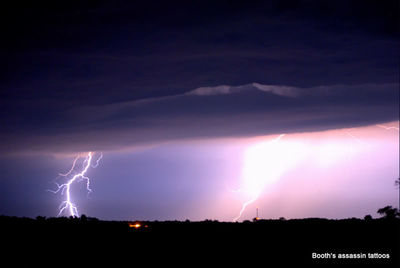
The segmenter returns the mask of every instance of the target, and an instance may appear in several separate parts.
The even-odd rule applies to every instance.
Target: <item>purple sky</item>
[[[98,167],[89,170],[93,192],[87,197],[83,181],[73,186],[73,198],[77,205],[80,213],[107,219],[190,220],[214,219],[228,221],[237,217],[242,205],[257,195],[256,200],[247,206],[239,220],[250,219],[255,216],[255,208],[259,207],[259,216],[265,218],[280,218],[324,217],[331,218],[362,217],[368,214],[376,215],[376,210],[385,205],[397,206],[398,194],[393,183],[399,174],[399,132],[395,129],[386,130],[380,126],[373,125],[367,127],[333,130],[320,132],[287,134],[274,144],[278,135],[241,138],[197,139],[161,143],[151,146],[114,151],[103,151],[103,157]],[[10,179],[1,181],[8,186],[7,191],[2,193],[2,214],[34,217],[38,215],[55,216],[58,212],[58,207],[65,197],[44,191],[57,188],[52,182],[58,174],[68,172],[75,156],[58,154],[54,155],[39,153],[3,160],[2,174]],[[391,122],[384,125],[398,127],[398,122]],[[78,164],[77,172],[82,167]]]
[[[226,221],[252,219],[258,206],[262,218],[328,217],[332,218],[361,217],[387,205],[398,206],[394,180],[399,177],[399,49],[398,4],[396,0],[310,1],[306,0],[268,1],[169,1],[165,2],[99,1],[95,0],[46,3],[29,2],[25,5],[11,3],[4,5],[1,20],[2,29],[0,83],[0,214],[34,217],[38,215],[57,216],[60,203],[68,196],[52,193],[65,178],[57,174],[68,172],[77,154],[81,155],[73,172],[81,172],[86,154],[94,152],[94,159],[103,154],[99,167],[87,169],[92,191],[87,198],[85,180],[71,184],[71,197],[79,212],[104,219],[217,219]]]

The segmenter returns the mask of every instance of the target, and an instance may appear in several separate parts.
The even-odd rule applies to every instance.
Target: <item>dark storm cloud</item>
[[[399,95],[393,91],[398,81],[399,34],[397,1],[294,1],[198,1],[166,2],[150,1],[137,3],[129,1],[60,1],[52,3],[36,2],[7,4],[1,10],[2,41],[0,45],[0,97],[1,149],[9,151],[30,148],[72,148],[77,151],[98,146],[114,147],[153,140],[174,139],[202,136],[247,135],[275,131],[287,131],[362,124],[382,120],[393,120]],[[254,82],[267,85],[285,85],[302,92],[296,98],[258,91],[245,91],[233,94],[207,96],[183,95],[191,89],[224,85],[246,85]],[[305,93],[298,88],[314,88],[323,85],[330,91],[327,97]]]
[[[233,137],[307,131],[315,131],[336,128],[351,127],[395,120],[398,118],[398,84],[375,85],[371,84],[352,86],[343,85],[302,88],[283,86],[270,86],[253,83],[248,85],[236,86],[203,87],[178,95],[102,105],[81,106],[67,110],[58,118],[40,127],[31,126],[19,132],[18,140],[8,136],[1,137],[5,142],[2,147],[3,151],[34,150],[75,151],[119,149],[131,146],[183,139],[198,138]]]

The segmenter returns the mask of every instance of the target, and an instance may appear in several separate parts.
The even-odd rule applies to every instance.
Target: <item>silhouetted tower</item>
[[[399,187],[398,188],[399,196],[399,200],[398,209],[400,212],[400,176],[395,182],[395,186]]]
[[[258,210],[258,206],[256,209],[256,215],[255,219],[256,221],[259,220]]]

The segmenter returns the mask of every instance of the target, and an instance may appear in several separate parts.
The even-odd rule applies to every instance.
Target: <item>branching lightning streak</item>
[[[391,126],[387,126],[378,124],[375,126],[388,130],[392,130],[399,131],[399,128],[397,127]]]
[[[88,194],[92,192],[90,185],[90,179],[85,175],[90,167],[94,168],[98,166],[101,159],[103,155],[101,153],[99,158],[97,159],[95,164],[91,165],[93,158],[94,152],[89,152],[85,158],[83,162],[83,166],[81,171],[72,176],[67,182],[62,184],[54,183],[58,186],[56,191],[48,190],[56,194],[61,191],[62,195],[66,194],[66,198],[61,204],[59,210],[58,216],[62,215],[62,213],[66,210],[69,212],[70,216],[77,217],[79,216],[78,210],[76,205],[72,202],[71,195],[71,185],[76,181],[86,180],[86,189],[88,192]],[[72,174],[75,168],[77,162],[81,156],[79,154],[74,160],[71,168],[68,172],[64,174],[60,173],[59,176],[67,177]]]
[[[350,128],[352,129],[345,129],[346,133],[346,135],[350,136],[352,138],[356,141],[361,144],[365,143],[355,135],[349,132],[355,128]],[[387,130],[393,130],[398,132],[400,128],[392,126],[387,126],[379,124],[377,124],[374,126]]]
[[[99,157],[96,161],[96,164],[91,166],[93,167],[91,168],[95,168],[99,165],[99,161],[102,159],[103,155],[100,151],[100,156]]]
[[[355,128],[350,128],[352,129],[348,129],[344,130],[347,132],[345,132],[346,134],[347,135],[352,138],[356,141],[361,144],[363,144],[363,142],[356,136],[350,132],[350,131],[354,129]]]
[[[251,199],[247,201],[244,203],[243,204],[238,216],[233,219],[234,222],[238,220],[242,215],[247,206],[251,204],[257,200],[258,199],[258,195],[255,196]]]
[[[244,203],[243,204],[238,216],[233,219],[234,222],[238,220],[241,217],[247,206],[251,204],[257,200],[259,196],[259,193],[257,193],[249,200]],[[271,142],[275,143],[277,142],[287,134],[281,134],[276,138],[271,141]]]
[[[75,168],[76,163],[77,161],[80,157],[80,155],[77,155],[73,162],[71,169],[66,173],[59,173],[59,176],[61,176],[65,177],[71,174],[72,172]]]

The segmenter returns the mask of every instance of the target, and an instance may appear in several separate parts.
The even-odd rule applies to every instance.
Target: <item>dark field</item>
[[[202,264],[239,265],[246,267],[253,265],[267,267],[270,263],[319,264],[354,264],[395,265],[399,263],[400,219],[378,219],[368,220],[352,219],[338,220],[316,219],[282,220],[261,220],[254,222],[233,223],[212,221],[193,222],[167,221],[138,222],[102,221],[92,218],[40,218],[36,219],[8,217],[1,218],[1,235],[3,260],[9,258],[16,264],[20,262],[43,264],[55,263],[104,264],[133,267],[144,261],[149,264],[181,264],[189,266]],[[330,257],[312,259],[312,253],[322,254],[331,253]],[[340,258],[339,254],[366,254],[366,258],[348,255],[346,259]],[[382,254],[371,258],[368,253]]]

